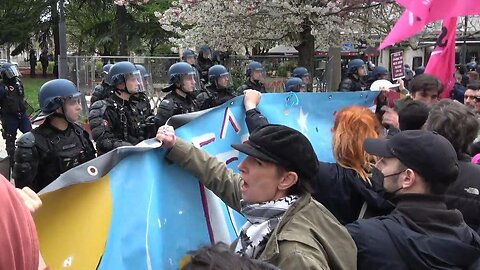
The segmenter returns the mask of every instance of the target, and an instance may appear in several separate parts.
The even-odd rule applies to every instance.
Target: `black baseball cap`
[[[249,139],[245,143],[232,145],[233,148],[245,154],[264,161],[275,163],[288,170],[296,172],[301,177],[309,179],[313,179],[317,173],[318,169],[318,160],[313,147],[308,139],[301,132],[286,126],[269,124],[253,131],[250,135]]]
[[[397,158],[406,166],[421,175],[427,182],[439,181],[446,183],[450,183],[456,180],[459,172],[457,154],[451,143],[447,139],[435,132],[420,130],[408,130],[400,132],[389,138],[366,139],[364,143],[364,148],[366,152],[379,157],[393,158]]]

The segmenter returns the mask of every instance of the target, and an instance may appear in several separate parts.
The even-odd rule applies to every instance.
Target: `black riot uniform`
[[[170,117],[175,115],[189,113],[194,112],[199,110],[199,106],[193,94],[188,94],[184,98],[175,91],[172,91],[164,97],[158,109],[157,114],[157,125],[160,126],[165,124]]]
[[[174,63],[168,70],[169,86],[161,91],[170,92],[163,99],[157,110],[156,122],[158,126],[164,125],[170,117],[175,115],[194,112],[199,110],[199,107],[193,92],[185,92],[182,85],[183,79],[187,76],[191,76],[195,77],[197,74],[191,65],[185,62]],[[178,92],[184,93],[185,97],[179,94]]]
[[[73,83],[67,80],[62,79],[58,79],[47,82],[41,87],[39,95],[39,101],[41,109],[44,114],[49,115],[41,125],[30,132],[23,134],[16,143],[17,147],[15,154],[15,164],[13,170],[13,177],[15,180],[15,185],[19,188],[26,186],[37,192],[44,188],[64,172],[91,159],[95,158],[96,152],[87,132],[80,126],[68,120],[64,114],[59,114],[55,112],[58,108],[63,108],[66,100],[72,98],[79,98],[81,94]],[[59,130],[51,124],[52,117],[64,117],[69,126],[64,130]]]
[[[17,130],[19,130],[23,133],[29,132],[32,128],[30,120],[26,112],[27,104],[25,100],[25,96],[23,84],[19,78],[20,74],[15,65],[8,63],[1,66],[1,73],[2,80],[0,83],[0,107],[2,127],[2,135],[5,140],[7,153],[10,158],[10,165],[12,168],[14,160],[13,158],[15,150],[15,145]]]
[[[71,123],[67,129],[63,131],[57,129],[51,125],[48,118],[43,124],[22,136],[17,143],[15,158],[14,172],[13,176],[15,180],[16,187],[21,188],[28,185],[33,191],[38,192],[49,184],[64,172],[83,163],[95,158],[96,151],[92,143],[89,138],[89,134],[83,128],[76,124]]]
[[[251,61],[247,66],[245,74],[247,78],[247,79],[244,84],[241,85],[236,91],[236,95],[241,96],[239,95],[243,95],[244,90],[251,89],[256,90],[262,93],[266,93],[267,92],[263,83],[252,78],[253,72],[258,71],[265,73],[265,70],[262,64],[258,62],[254,61]]]
[[[201,110],[202,110],[218,106],[235,97],[230,88],[231,79],[230,74],[226,68],[222,65],[215,65],[209,69],[208,73],[209,83],[206,87],[196,98]],[[223,77],[227,83],[226,87],[219,85],[218,80]]]
[[[106,81],[106,76],[108,76],[109,69],[114,65],[110,64],[106,64],[102,69],[102,75],[104,78],[101,83],[101,84],[95,86],[91,96],[90,103],[91,104],[95,103],[96,101],[105,99],[113,93],[114,88],[110,87]]]
[[[146,139],[154,137],[154,124],[155,118],[152,113],[147,97],[138,94],[130,89],[121,89],[115,88],[115,93],[111,94],[108,98],[96,102],[92,104],[89,110],[89,122],[92,132],[92,136],[95,141],[99,155],[103,154],[120,146],[125,146],[134,145]],[[112,86],[116,86],[128,80],[132,76],[136,78],[140,81],[141,75],[135,66],[129,62],[119,62],[112,66],[109,72],[107,82]],[[127,100],[120,98],[121,91],[130,94],[130,98]],[[144,109],[139,107],[145,106]]]

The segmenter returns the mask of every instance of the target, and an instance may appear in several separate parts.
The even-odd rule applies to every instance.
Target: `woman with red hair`
[[[315,190],[312,196],[321,203],[337,218],[340,223],[345,225],[363,217],[374,216],[387,213],[393,208],[383,197],[383,188],[382,183],[376,183],[372,177],[374,170],[375,158],[364,151],[363,146],[364,140],[368,138],[377,138],[382,136],[383,129],[375,114],[366,107],[356,106],[352,106],[341,109],[336,115],[333,130],[333,153],[337,163],[320,162]],[[261,126],[268,124],[268,120],[256,109],[261,97],[260,93],[253,90],[246,90],[244,104],[246,112],[246,120],[249,132]]]

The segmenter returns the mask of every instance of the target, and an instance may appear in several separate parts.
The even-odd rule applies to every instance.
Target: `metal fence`
[[[167,73],[170,66],[182,59],[174,56],[161,56],[161,57],[149,56],[67,56],[68,74],[67,78],[75,83],[85,96],[89,96],[97,84],[100,84],[102,79],[102,66],[108,63],[113,63],[121,61],[129,61],[135,64],[141,64],[151,73],[153,85],[153,89],[148,94],[155,108],[164,94],[160,89],[168,82]],[[233,55],[219,59],[219,62],[227,67],[230,71],[234,80],[233,84],[235,88],[241,85],[245,79],[245,69],[249,62],[253,60],[257,61],[263,64],[266,70],[267,78],[263,81],[268,92],[283,92],[285,82],[291,75],[291,71],[296,67],[298,59],[297,56],[256,56],[248,57]],[[327,58],[315,57],[315,71],[312,75],[312,84],[308,87],[315,92],[326,91],[325,71],[328,67]],[[87,103],[85,98],[84,103],[84,111],[87,111]]]

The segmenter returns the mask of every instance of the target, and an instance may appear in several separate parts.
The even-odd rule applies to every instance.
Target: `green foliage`
[[[32,32],[38,30],[40,23],[40,19],[45,10],[45,0],[1,0],[2,7],[0,10],[0,45],[19,45],[19,48],[14,50],[15,55],[26,49],[29,45],[29,40]]]
[[[50,79],[40,78],[31,78],[26,76],[21,78],[23,82],[25,90],[25,94],[27,102],[36,110],[39,109],[38,96],[39,90],[42,85]],[[37,75],[38,77],[38,72]]]
[[[296,66],[297,66],[297,62],[295,61],[287,61],[280,64],[275,75],[279,77],[287,77],[291,76],[291,73]]]

